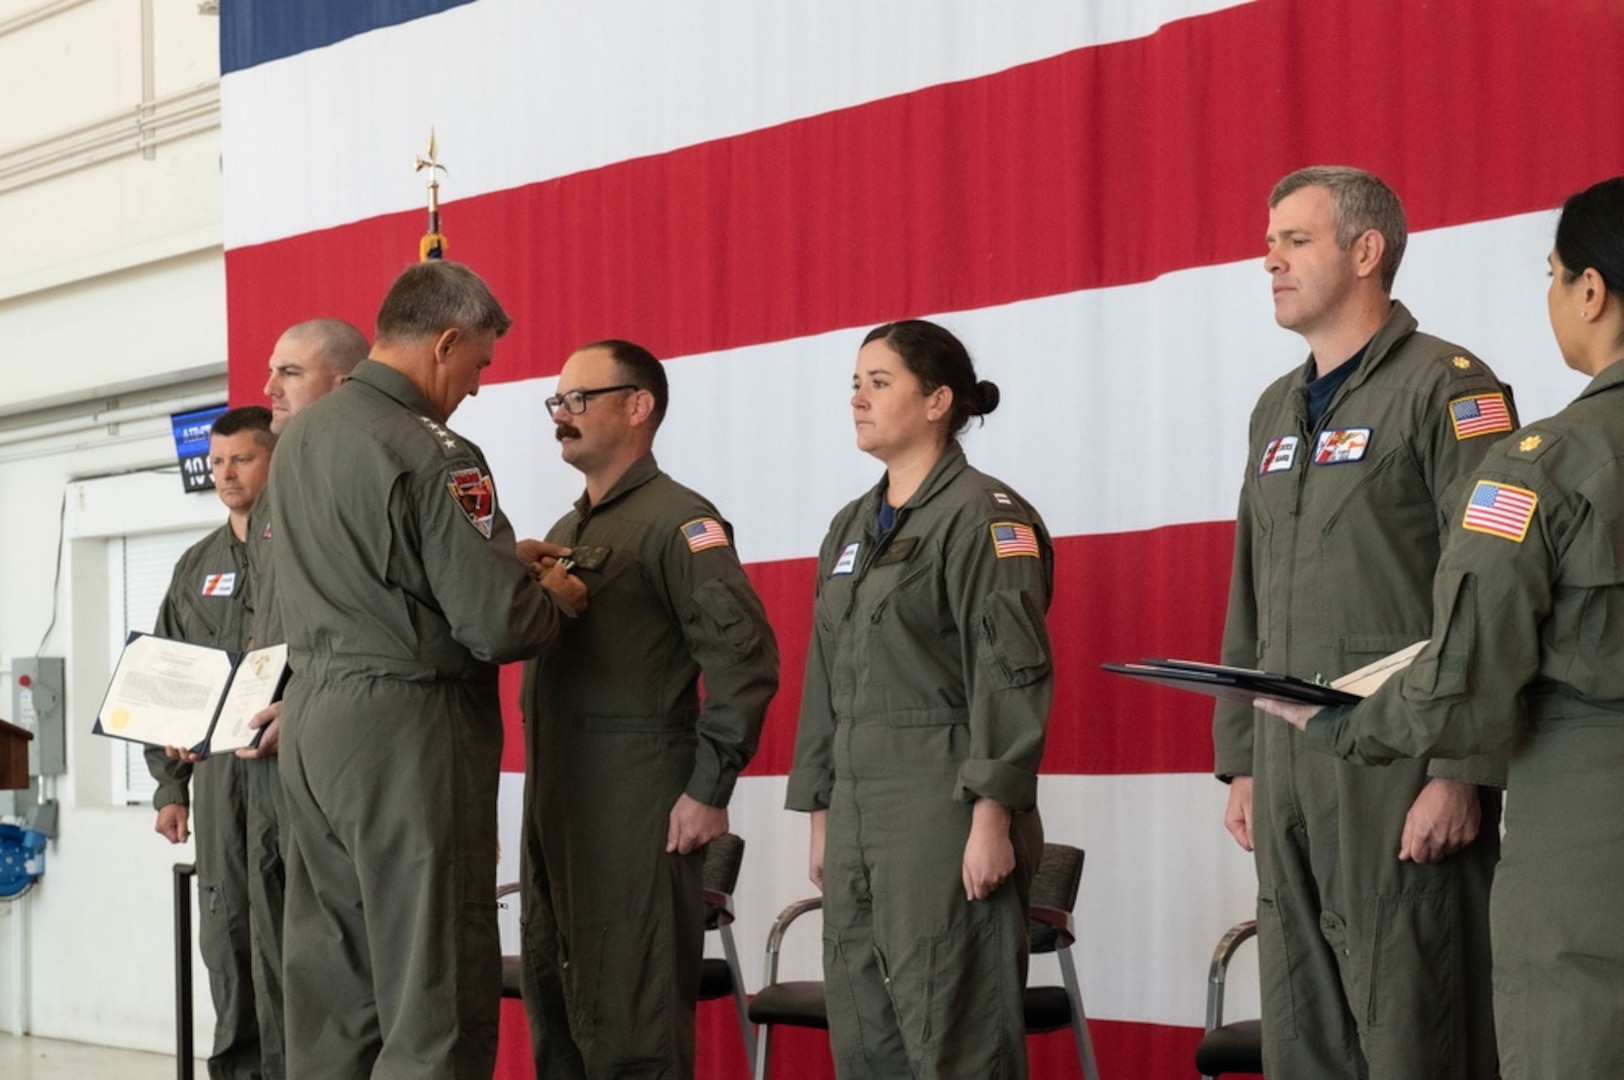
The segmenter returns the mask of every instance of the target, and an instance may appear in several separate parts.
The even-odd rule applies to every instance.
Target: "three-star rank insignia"
[[[447,484],[451,495],[470,522],[488,540],[492,535],[495,504],[494,486],[491,477],[476,467],[451,471]]]

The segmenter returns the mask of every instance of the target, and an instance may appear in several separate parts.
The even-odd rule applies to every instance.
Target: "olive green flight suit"
[[[590,607],[526,668],[523,697],[527,744],[522,881],[524,988],[538,1076],[553,1078],[688,1078],[694,1075],[694,1029],[705,923],[702,881],[703,849],[684,856],[665,852],[670,811],[682,793],[708,805],[726,807],[739,772],[753,755],[778,676],[778,652],[772,627],[731,543],[732,531],[709,501],[671,480],[649,455],[633,464],[595,506],[583,495],[546,538],[575,550],[576,570],[591,592]]]
[[[1218,776],[1254,776],[1253,806],[1265,1068],[1276,1077],[1480,1080],[1495,1075],[1486,900],[1499,848],[1497,787],[1504,782],[1504,757],[1462,761],[1414,761],[1386,770],[1363,770],[1304,750],[1299,733],[1236,702],[1219,702],[1213,726]],[[1314,430],[1309,429],[1305,386],[1314,361],[1269,386],[1251,416],[1247,470],[1237,517],[1234,567],[1223,651],[1224,663],[1333,679],[1428,635],[1430,585],[1446,529],[1450,493],[1516,421],[1509,395],[1486,365],[1459,347],[1418,332],[1414,318],[1397,302]],[[1473,844],[1436,864],[1420,865],[1397,859],[1406,815],[1431,776],[1479,783],[1483,822]]]
[[[250,600],[251,614],[250,622],[252,647],[259,648],[287,642],[280,607],[276,600],[272,551],[273,530],[271,524],[269,488],[268,483],[251,510],[245,540],[255,590]]]
[[[820,551],[814,625],[786,806],[793,810],[828,810],[823,872],[824,972],[836,1072],[847,1079],[892,1076],[990,1078],[1027,1076],[1023,1006],[1028,954],[1029,886],[1043,840],[1035,789],[1052,694],[1052,657],[1044,619],[1052,594],[1053,548],[1035,509],[1005,485],[971,467],[955,440],[901,509],[888,536],[876,535],[885,481],[837,513]],[[991,798],[1011,809],[1016,870],[988,900],[969,902],[961,879],[964,850],[977,798]]]
[[[1624,1077],[1624,924],[1617,909],[1624,892],[1624,363],[1613,363],[1566,410],[1499,443],[1456,502],[1452,530],[1434,582],[1432,641],[1410,668],[1356,708],[1317,715],[1308,728],[1308,743],[1357,761],[1382,763],[1413,755],[1461,756],[1509,746],[1506,837],[1493,891],[1494,1003],[1504,1080]]]
[[[263,988],[265,1001],[261,1003],[261,1028],[268,1043],[274,1030],[275,1064],[267,1067],[267,1080],[285,1076],[285,1024],[282,972],[282,948],[284,928],[285,868],[281,822],[285,812],[278,758],[274,756],[240,761],[252,780],[261,828],[254,833],[250,849],[250,868],[264,881],[263,897],[255,903],[255,931],[263,945],[257,955],[256,986]],[[286,642],[275,597],[269,544],[271,516],[266,486],[251,510],[245,538],[252,589],[249,596],[250,648],[261,648]]]
[[[284,1074],[279,953],[282,877],[275,804],[278,786],[273,764],[239,759],[233,754],[217,755],[195,765],[168,759],[160,747],[145,751],[149,769],[160,784],[154,798],[155,808],[188,803],[188,779],[196,789],[191,815],[200,901],[199,946],[208,970],[216,1015],[214,1043],[207,1065],[214,1080],[279,1080]],[[159,636],[240,653],[248,640],[253,577],[245,543],[237,540],[228,521],[187,550],[178,561],[153,631]]]
[[[289,1074],[301,1080],[379,1076],[392,1080],[489,1078],[494,1068],[501,974],[495,893],[497,794],[502,735],[496,664],[528,657],[555,634],[566,616],[517,561],[512,534],[479,449],[432,419],[432,408],[409,378],[384,364],[366,360],[351,379],[295,416],[280,439],[269,486],[276,586],[294,670],[285,698],[280,758],[288,826],[285,971]]]

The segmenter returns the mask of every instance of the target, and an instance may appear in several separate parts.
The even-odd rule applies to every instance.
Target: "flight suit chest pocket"
[[[1400,444],[1391,448],[1385,454],[1351,463],[1317,466],[1309,479],[1312,490],[1305,494],[1305,502],[1312,500],[1313,514],[1324,522],[1325,531],[1330,532],[1340,526],[1357,530],[1369,529],[1378,520],[1388,530],[1417,528],[1435,532],[1437,511],[1431,493],[1407,448]]]
[[[850,572],[825,578],[817,593],[814,606],[815,623],[820,631],[832,633],[851,605],[854,579]]]
[[[876,623],[899,618],[912,621],[928,603],[929,589],[925,587],[928,580],[941,574],[932,575],[933,567],[928,560],[920,558],[904,562],[893,562],[871,568],[863,580],[862,590],[865,595],[861,603],[869,622]]]
[[[211,642],[220,646],[234,649],[240,647],[240,642],[229,642],[221,640],[230,610],[235,601],[229,598],[214,596],[193,596],[191,605],[194,616],[203,626]]]

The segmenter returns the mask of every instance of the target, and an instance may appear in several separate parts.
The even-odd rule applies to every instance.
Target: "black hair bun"
[[[996,384],[988,380],[982,380],[977,382],[975,389],[975,399],[972,410],[972,415],[982,416],[991,413],[997,409],[1001,399],[1000,391]]]

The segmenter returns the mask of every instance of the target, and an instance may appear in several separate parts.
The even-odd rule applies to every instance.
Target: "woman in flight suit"
[[[886,324],[868,333],[858,355],[851,402],[858,446],[887,466],[880,483],[837,514],[822,546],[805,686],[787,806],[812,813],[810,874],[824,892],[824,964],[831,1039],[840,1076],[1025,1077],[1023,1008],[1030,881],[1043,838],[1034,795],[1052,691],[1052,662],[1044,618],[1052,593],[1053,547],[1038,513],[1013,490],[969,466],[956,437],[970,419],[993,411],[1000,399],[995,384],[977,379],[965,346],[940,326],[918,320]]]
[[[1462,756],[1503,746],[1510,748],[1504,842],[1491,898],[1494,1008],[1504,1079],[1624,1076],[1624,924],[1616,912],[1624,887],[1624,577],[1624,359],[1624,176],[1599,183],[1566,201],[1550,257],[1549,318],[1566,365],[1591,378],[1581,395],[1558,415],[1522,428],[1492,449],[1464,495],[1434,581],[1434,636],[1412,666],[1356,707],[1324,710],[1258,703],[1298,725],[1318,749],[1372,765],[1410,756]]]

